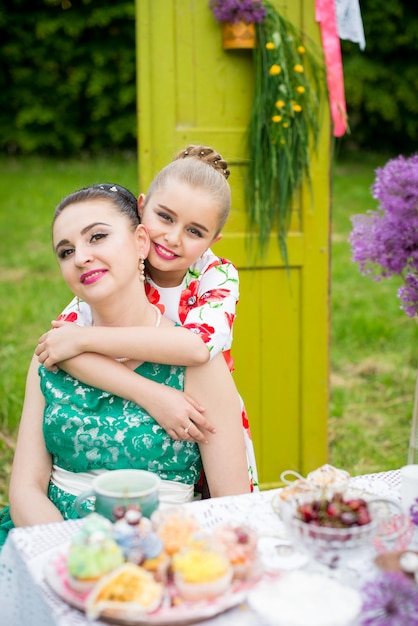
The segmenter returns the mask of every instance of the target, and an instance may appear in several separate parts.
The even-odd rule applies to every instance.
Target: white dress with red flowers
[[[166,317],[200,335],[210,351],[210,359],[222,352],[230,370],[233,371],[233,360],[230,354],[232,339],[232,328],[236,313],[236,307],[239,297],[239,280],[237,268],[229,260],[218,257],[209,249],[189,268],[180,285],[172,288],[163,288],[154,283],[150,277],[146,277],[145,288],[149,301],[158,306]],[[249,423],[244,404],[241,397],[241,409],[249,472],[252,490],[258,490],[258,477],[254,450]],[[77,302],[75,298],[64,310],[59,319],[76,322],[81,325],[92,325],[91,308],[84,302]]]

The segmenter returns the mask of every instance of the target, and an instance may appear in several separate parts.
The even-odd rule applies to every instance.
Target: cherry
[[[366,500],[359,498],[353,498],[345,501],[342,494],[336,493],[330,498],[316,499],[311,502],[300,504],[297,509],[297,518],[306,523],[318,526],[322,526],[338,528],[345,528],[353,526],[360,526],[370,523],[371,519]]]
[[[125,516],[126,510],[126,508],[122,505],[117,505],[113,508],[112,512],[113,516],[116,520],[121,519]]]
[[[249,537],[248,533],[240,529],[236,529],[235,534],[236,532],[237,542],[241,544],[245,544],[248,543],[249,539]]]

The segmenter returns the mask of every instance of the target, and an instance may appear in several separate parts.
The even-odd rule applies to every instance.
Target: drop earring
[[[145,265],[144,260],[145,262],[144,256],[141,255],[139,258],[138,266],[139,272],[139,278],[140,282],[144,282],[145,280]]]
[[[80,312],[80,301],[79,297],[76,297],[76,306],[77,312]]]

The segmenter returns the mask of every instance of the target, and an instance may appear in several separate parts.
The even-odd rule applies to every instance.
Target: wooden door
[[[327,461],[329,302],[329,121],[324,118],[318,156],[312,155],[311,173],[313,197],[305,187],[295,201],[294,218],[288,240],[290,271],[286,270],[273,233],[268,253],[262,262],[250,262],[247,243],[247,224],[244,199],[244,175],[251,163],[246,144],[246,132],[250,116],[254,79],[251,50],[224,51],[221,44],[221,28],[211,13],[208,0],[137,0],[137,63],[139,187],[144,192],[155,174],[170,161],[176,152],[191,142],[215,147],[230,164],[233,207],[222,240],[213,248],[217,253],[232,260],[240,270],[240,298],[234,330],[233,354],[235,361],[234,377],[247,408],[256,452],[260,483],[263,488],[279,486],[281,470],[292,469],[305,473]],[[318,42],[320,30],[314,20],[313,3],[309,0],[276,3],[277,7]]]

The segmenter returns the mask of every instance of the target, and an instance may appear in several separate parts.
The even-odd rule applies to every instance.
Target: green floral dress
[[[106,469],[110,470],[131,468],[142,469],[157,473],[163,479],[193,485],[199,478],[202,467],[199,449],[196,443],[173,440],[145,410],[134,403],[81,382],[61,370],[52,373],[41,366],[39,370],[42,391],[45,397],[46,406],[44,411],[43,430],[47,450],[52,454],[52,463],[65,470],[75,473]],[[144,363],[134,371],[147,378],[179,390],[184,390],[185,367]],[[48,493],[49,498],[57,506],[65,520],[78,517],[73,507],[75,496],[50,483]],[[4,543],[8,532],[13,526],[7,506],[0,514],[0,547]]]

